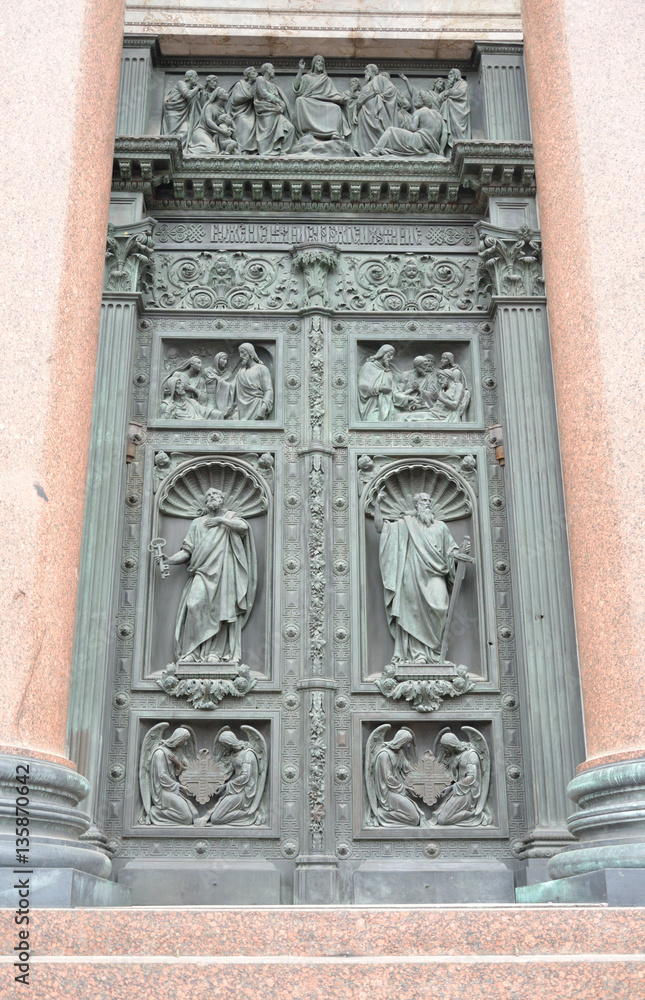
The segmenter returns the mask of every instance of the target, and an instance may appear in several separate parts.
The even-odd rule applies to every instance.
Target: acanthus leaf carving
[[[469,677],[467,666],[446,664],[441,672],[448,675],[437,677],[438,670],[421,666],[399,666],[392,663],[385,666],[382,673],[376,680],[376,685],[383,696],[394,701],[402,699],[410,703],[418,712],[427,713],[439,710],[445,698],[453,698],[465,694],[475,687],[474,681]]]
[[[484,223],[476,223],[479,236],[479,257],[478,278],[480,290],[487,294],[512,297],[544,295],[544,280],[542,270],[542,247],[540,234],[526,225],[515,231],[502,230]]]
[[[241,251],[189,252],[176,252],[168,251],[158,256],[155,278],[147,297],[147,304],[161,308],[211,310],[236,310],[266,308],[273,310],[297,307],[297,290],[292,281],[288,256],[283,253],[262,256]]]
[[[110,223],[108,227],[104,279],[104,290],[114,292],[148,292],[152,285],[155,271],[153,231],[156,224],[154,219],[149,218],[130,225],[117,226]]]
[[[179,676],[176,663],[169,663],[157,682],[164,692],[174,698],[185,698],[194,709],[214,710],[225,697],[242,698],[257,685],[257,679],[251,676],[250,669],[245,663],[236,664],[229,672],[230,676]]]
[[[485,309],[484,296],[478,293],[476,267],[472,259],[455,256],[445,257],[410,252],[373,255],[345,255],[341,258],[335,290],[336,308],[343,310],[367,310],[397,312],[458,310],[465,312]]]

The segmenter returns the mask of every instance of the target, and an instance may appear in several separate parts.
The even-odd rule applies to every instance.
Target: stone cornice
[[[490,196],[533,197],[535,185],[532,143],[521,141],[458,141],[451,161],[353,158],[333,159],[308,159],[291,156],[262,158],[236,156],[184,157],[179,139],[172,136],[123,136],[116,139],[113,190],[143,191],[148,210],[186,208],[252,210],[364,211],[453,212],[483,214]]]

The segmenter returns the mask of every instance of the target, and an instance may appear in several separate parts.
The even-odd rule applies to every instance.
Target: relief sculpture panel
[[[364,67],[363,76],[329,75],[323,55],[315,55],[309,65],[301,58],[295,75],[277,74],[273,63],[245,67],[239,78],[208,74],[203,81],[195,70],[189,69],[182,78],[170,79],[164,96],[161,135],[177,135],[187,156],[243,155],[247,156],[368,157],[410,157],[440,160],[449,157],[455,142],[472,136],[469,85],[456,66],[443,75],[410,78],[403,72],[393,75],[372,62]]]

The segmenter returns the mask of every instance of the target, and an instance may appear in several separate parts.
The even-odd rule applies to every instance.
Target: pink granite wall
[[[588,748],[587,767],[609,760],[640,756],[645,753],[645,421],[645,340],[640,313],[645,292],[645,228],[641,222],[644,170],[645,8],[641,0],[621,0],[620,4],[596,0],[522,0],[526,64],[529,87],[563,465]]]
[[[0,105],[6,117],[0,153],[0,186],[6,196],[0,257],[4,302],[2,364],[4,385],[0,401],[0,481],[3,485],[0,512],[1,585],[0,589],[1,661],[11,680],[0,687],[0,750],[25,749],[55,760],[64,755],[66,721],[94,377],[124,10],[124,0],[32,0],[27,4],[8,3],[0,8],[0,25],[4,37]]]

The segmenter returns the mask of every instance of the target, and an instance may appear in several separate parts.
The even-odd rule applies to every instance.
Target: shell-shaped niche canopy
[[[204,496],[209,489],[216,489],[224,495],[222,510],[233,510],[245,518],[261,515],[269,508],[269,493],[267,485],[260,476],[248,463],[227,457],[192,460],[179,466],[164,483],[159,493],[159,511],[172,517],[195,518],[205,513]]]
[[[400,462],[383,469],[369,486],[365,501],[365,513],[372,517],[374,513],[374,501],[378,492],[385,491],[379,503],[384,517],[393,520],[415,511],[414,496],[419,493],[429,494],[433,515],[437,520],[448,521],[469,516],[472,512],[472,505],[467,488],[461,478],[448,467],[441,464],[417,460],[413,463]]]

